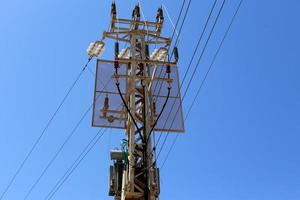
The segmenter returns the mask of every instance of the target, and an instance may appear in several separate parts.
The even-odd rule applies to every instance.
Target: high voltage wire
[[[107,130],[108,129],[103,129],[101,128],[97,133],[90,141],[85,147],[80,154],[72,164],[67,170],[64,174],[57,182],[44,199],[46,200],[51,199],[64,183],[70,176],[82,161],[97,143],[99,140]],[[101,130],[103,130],[102,132],[101,134]]]
[[[181,31],[187,15],[187,13],[190,7],[191,1],[192,0],[189,0],[189,2],[186,10],[184,16],[183,20],[180,27],[181,27],[179,32],[177,31],[177,27],[179,23],[184,7],[186,0],[183,0],[180,10],[180,11],[177,18],[175,26],[171,19],[167,10],[166,6],[163,3],[162,5],[165,10],[170,21],[172,26],[173,26],[173,32],[171,38],[171,40],[172,42],[176,32],[177,35],[177,38],[180,37]],[[158,83],[158,82],[157,82],[155,86],[154,91],[154,93],[157,87]],[[161,74],[163,69],[162,67],[159,73],[159,77]],[[155,152],[153,152],[156,158],[156,152],[154,147],[153,151]],[[159,91],[159,94],[162,86],[162,84],[161,83]],[[167,52],[169,52],[170,48],[170,46],[169,45]],[[155,137],[153,133],[154,140],[155,142]],[[173,55],[173,51],[172,53],[171,57]],[[170,56],[168,59],[170,60]],[[166,76],[166,72],[165,75],[163,76]],[[154,125],[153,128],[155,127]]]
[[[91,60],[91,58],[90,57],[87,63],[74,82],[71,87],[68,91],[58,108],[53,115],[47,124],[41,135],[36,142],[29,153],[24,160],[14,176],[5,190],[2,194],[0,198],[0,200],[2,199],[5,194],[11,186],[16,177],[19,173],[37,145],[42,137],[42,136],[46,131],[54,118],[60,109],[67,98],[69,94],[76,84],[80,78],[83,72],[86,68],[88,64]],[[85,113],[73,130],[64,142],[60,149],[59,149],[51,160],[43,171],[42,173],[31,187],[27,193],[24,199],[27,199],[28,197],[39,182],[49,168],[55,160],[73,134],[74,134],[76,130],[88,113],[91,109],[92,105]],[[184,4],[186,0],[184,0],[181,9],[180,13],[182,12]],[[180,16],[179,16],[176,23],[176,27],[179,22]],[[175,31],[175,29],[172,35],[172,37],[174,37]]]
[[[79,165],[82,161],[93,148],[104,134],[107,130],[108,129],[100,129],[97,133],[90,141],[85,147],[80,154],[72,164],[67,170],[64,174],[57,182],[44,199],[47,200],[49,200],[53,198],[53,197],[56,193],[62,186],[65,182]]]
[[[188,3],[187,9],[185,11],[184,17],[181,23],[179,32],[176,39],[175,46],[176,46],[177,41],[178,43],[178,38],[180,37],[182,29],[186,19],[187,15],[188,14],[191,2],[191,0]],[[175,31],[177,26],[179,22],[180,16],[182,13],[182,12],[184,5],[185,1],[184,1],[181,9],[179,17],[177,19],[176,25],[174,31]],[[154,148],[154,152],[156,149],[156,147],[160,140],[162,135],[162,131],[159,136],[156,144]],[[162,86],[163,83],[161,83],[159,89],[158,94],[158,96],[161,90]],[[161,76],[162,70],[162,68],[159,74],[159,78]],[[158,82],[155,87],[154,91],[155,93],[156,88],[158,84]],[[173,31],[172,39],[173,39],[174,33]],[[165,72],[164,77],[165,79],[166,74]],[[163,125],[165,126],[167,122]],[[172,51],[171,58],[173,53]],[[167,115],[170,115],[170,111],[169,114]],[[167,120],[169,118],[168,116]],[[177,97],[179,94],[178,92],[178,94]],[[175,99],[174,102],[175,104]]]
[[[48,194],[45,199],[46,200],[50,200],[60,188],[76,168],[97,142],[101,137],[104,133],[106,131],[103,131],[101,135],[95,140],[96,136],[100,133],[100,130],[97,134],[90,142],[81,153],[67,171],[56,184]],[[184,120],[186,120],[187,119],[192,108],[207,77],[223,44],[223,43],[236,16],[242,2],[242,0],[241,0],[239,5],[223,38],[218,48],[218,49],[213,58],[213,60],[207,72],[198,89],[195,97],[192,103]],[[224,0],[215,22],[209,36],[201,55],[198,60],[196,67],[193,72],[192,76],[186,89],[183,98],[184,100],[185,95],[186,95],[194,76],[197,68],[202,57],[208,42],[210,38],[220,14],[223,8],[225,1],[226,0]],[[161,168],[163,168],[164,165],[167,159],[169,154],[174,146],[175,143],[178,135],[177,135],[175,139],[175,141],[172,145],[171,148],[168,153],[166,159],[165,159]],[[93,141],[94,141],[93,145],[91,146],[90,146]]]
[[[177,32],[177,36],[178,38],[179,36],[181,34],[176,31],[176,30],[182,14],[186,0],[183,0],[183,3],[182,3],[180,11],[176,21],[176,22],[171,38],[173,39],[174,38],[174,34]],[[166,7],[164,5],[164,7],[166,11]]]
[[[81,159],[80,159],[80,157],[92,142],[93,141],[95,137],[94,137],[86,147],[84,151],[83,150],[79,156],[76,160],[67,171],[56,184],[47,195],[45,199],[46,200],[50,200],[59,189],[66,180],[76,168],[83,159],[92,148],[97,142],[97,141],[94,143],[84,155]],[[182,26],[185,20],[186,16],[186,13],[182,24],[181,25],[180,31],[181,33]],[[180,14],[177,20],[176,27],[178,23],[180,18]],[[189,7],[191,0],[189,2],[189,4],[187,9],[188,11]],[[175,28],[172,37],[174,37],[174,34],[176,29]],[[182,13],[183,7],[183,5],[180,12],[181,13]],[[183,4],[184,6],[185,1],[186,0],[184,0]],[[103,135],[104,131],[101,136],[98,139],[99,140],[102,135]],[[78,162],[77,162],[79,159],[81,160]],[[78,163],[76,164],[75,164],[76,162]]]
[[[191,104],[189,108],[186,116],[184,120],[185,122],[189,116],[191,110],[195,103],[200,92],[203,87],[204,84],[207,79],[208,75],[212,68],[219,53],[228,34],[237,15],[243,1],[244,0],[241,0],[239,3],[233,16],[231,19],[230,23],[221,41],[209,67],[200,85],[197,90],[196,95],[195,95]],[[178,136],[177,134],[175,138],[173,141],[161,166],[161,170],[163,168],[171,152],[175,145],[178,138]]]
[[[26,194],[24,198],[24,200],[26,200],[37,185],[48,170],[56,159],[63,149],[64,147],[74,134],[78,128],[79,126],[82,122],[93,107],[93,104],[91,104],[87,110],[84,113],[80,119],[70,133],[64,141],[60,147],[50,161],[44,169],[40,175],[33,184],[30,188]],[[105,85],[104,86],[104,90],[110,81],[109,79]],[[95,100],[97,100],[100,96],[101,95],[97,96]]]
[[[183,20],[181,24],[179,29],[179,33],[175,41],[175,44],[174,45],[176,46],[179,40],[179,36],[181,32],[185,21],[189,10],[190,8],[191,2],[193,1],[189,0],[186,11],[184,15]]]
[[[37,139],[33,145],[30,150],[25,157],[21,164],[16,171],[6,187],[2,193],[1,192],[0,200],[3,199],[3,198],[15,180],[18,175],[21,171],[29,158],[39,143],[41,139],[45,133],[47,131],[53,120],[56,116],[64,104],[66,100],[77,83],[80,79],[83,73],[92,59],[92,57],[90,57],[87,62],[84,66],[83,68],[77,76],[71,86],[67,91],[67,92],[64,96],[59,105],[48,121],[46,125]]]
[[[36,180],[32,186],[30,188],[26,194],[24,198],[24,200],[26,200],[29,196],[33,190],[37,185],[40,181],[42,177],[43,177],[50,167],[54,162],[63,149],[67,143],[71,138],[74,134],[78,128],[79,126],[85,118],[92,108],[93,107],[93,103],[85,112],[83,115],[77,123],[73,129],[64,141],[58,150],[51,159],[50,161],[44,169],[40,175]]]
[[[181,89],[184,83],[193,61],[196,54],[198,50],[200,43],[201,42],[207,27],[217,2],[217,0],[215,0],[210,11],[205,23],[204,27],[201,33],[195,48],[192,56],[188,65],[188,67],[185,72],[182,82],[180,84],[180,89]],[[175,105],[176,101],[174,100],[169,113],[168,114],[167,118],[168,120],[170,116]],[[158,144],[162,136],[162,132],[161,132],[157,141],[156,145]],[[180,94],[178,90],[177,98]],[[165,129],[166,124],[165,122],[164,127]]]
[[[59,180],[56,184],[44,199],[51,200],[55,194],[69,177],[95,145],[96,145],[99,139],[101,138],[105,131],[100,134],[101,129],[88,144],[77,158],[73,164],[69,167],[67,171]],[[91,57],[85,66],[77,77],[65,96],[59,106],[50,119],[44,129],[18,169],[1,196],[0,199],[1,200],[11,186],[17,176],[20,172],[30,156],[38,144],[44,134],[57,114],[72,90],[80,78],[82,74],[91,60]],[[90,111],[92,107],[92,105],[84,114],[75,127],[68,136],[67,138],[43,171],[39,177],[29,190],[24,199],[27,199],[30,194],[35,187],[62,150],[66,144],[75,132],[84,119]],[[214,56],[213,60],[206,74],[199,87],[191,105],[186,116],[184,120],[186,120],[189,115],[192,108],[208,75],[226,37],[243,0],[241,0],[239,5],[224,36],[219,46],[217,51]],[[210,38],[215,27],[217,21],[224,6],[225,0],[223,2],[213,26],[211,31],[205,44],[202,52],[198,60],[191,77],[189,80],[188,85],[184,93],[182,101],[183,101],[190,87],[191,82],[192,82],[207,45]],[[181,25],[178,37],[177,38],[175,44],[176,45],[191,2],[190,0],[188,6],[183,22]],[[171,151],[174,146],[177,139],[177,134],[175,141],[172,145],[162,166],[163,167]],[[166,137],[159,152],[157,157],[159,157],[169,133],[168,132]],[[190,64],[191,64],[196,52],[195,51]],[[198,48],[200,41],[198,41],[196,50]],[[177,22],[179,21],[180,17],[179,15]],[[187,71],[184,77],[184,81],[186,76]],[[177,29],[174,29],[173,36],[175,31]],[[174,118],[172,123],[173,125]],[[190,67],[189,65],[188,71]]]
[[[196,46],[194,50],[193,54],[188,65],[188,67],[185,71],[184,77],[180,85],[180,89],[182,88],[183,84],[184,83],[191,66],[192,66],[192,63],[197,52],[201,41],[202,41],[203,36],[206,30],[207,26],[209,22],[214,9],[216,4],[217,0],[215,0],[210,11],[205,23],[204,27],[201,33]],[[171,108],[169,114],[168,112],[167,121],[170,118],[171,112],[175,105],[175,102],[177,101],[173,101],[173,104]],[[157,142],[155,146],[157,146],[160,141],[160,140],[162,136],[162,132],[161,132],[158,138]],[[178,91],[177,98],[180,94]],[[176,113],[174,117],[175,118],[177,113]],[[166,124],[166,122],[164,125],[165,128]]]
[[[153,125],[148,134],[148,138],[146,138],[146,142],[147,144],[150,139],[151,135],[162,114],[165,109],[167,103],[169,99],[171,87],[168,87],[168,89],[167,98],[166,98],[161,110]],[[121,93],[120,94],[120,90],[118,86],[119,85],[117,85],[119,93],[119,94],[121,97],[124,104],[124,106],[128,108]],[[141,12],[143,17],[145,21],[147,21],[145,17],[142,9],[141,2],[139,2],[141,8]],[[169,18],[170,19],[170,18],[169,14],[165,6],[164,5],[163,3],[162,5],[167,13],[167,15]],[[174,25],[171,20],[170,20],[171,22],[172,26],[173,24],[173,27]],[[130,111],[128,109],[129,114],[131,115]],[[174,32],[173,33],[176,31],[175,27],[174,28]],[[148,30],[148,25],[147,27],[147,32]],[[134,120],[133,118],[133,122],[135,122]],[[178,36],[178,33],[177,34]]]
[[[190,0],[189,1],[187,7],[185,11],[183,19],[180,25],[180,26],[175,42],[174,46],[178,45],[179,38],[181,34],[182,29],[186,19],[187,15],[189,11],[190,7],[192,1]],[[177,19],[176,25],[173,32],[171,39],[171,41],[173,40],[175,32],[177,28],[184,6],[185,1],[184,0],[182,7],[180,11],[179,17]],[[163,83],[162,81],[159,87],[158,96],[161,91]],[[174,51],[173,52],[172,50],[171,55],[168,59],[170,61],[173,55]],[[161,77],[161,76],[163,69],[162,67],[159,73],[159,77]],[[154,93],[156,90],[157,86],[159,83],[158,81],[156,85],[155,84]],[[165,72],[163,79],[164,77],[165,79],[166,74]],[[166,7],[164,5],[164,7],[166,11]]]
[[[222,4],[220,8],[211,30],[205,43],[201,53],[199,57],[196,65],[192,73],[192,75],[190,78],[187,86],[183,96],[182,101],[183,102],[189,89],[194,77],[200,62],[201,61],[207,46],[210,39],[214,30],[221,13],[223,9],[224,5],[226,1],[227,0],[223,0]],[[164,146],[166,142],[169,135],[169,131],[168,131],[165,137],[161,147],[157,156],[157,159],[161,153]],[[178,113],[180,106],[178,106],[178,108],[174,117],[171,123],[170,128],[171,128],[176,118],[176,114]]]
[[[180,12],[177,18],[175,27],[172,34],[171,39],[172,42],[175,35],[176,30],[177,32],[177,27],[181,17],[184,7],[186,0],[184,0],[181,6]],[[155,92],[157,87],[159,84],[159,83],[158,81],[155,85],[153,92]],[[189,3],[187,8],[185,12],[187,13],[189,9],[189,6],[191,2],[191,0],[189,0]],[[179,37],[181,33],[181,29],[180,29],[177,35],[177,39]],[[163,69],[163,67],[162,67],[159,73],[159,77],[161,76]],[[181,24],[181,28],[185,21],[185,18],[184,18]],[[162,83],[159,88],[159,94],[162,86]],[[167,52],[169,52],[171,45],[170,45]],[[166,7],[164,5],[164,7],[166,11]],[[171,56],[171,58],[173,54],[173,50]],[[168,59],[170,60],[170,56]],[[166,75],[167,74],[163,75],[166,76]],[[185,15],[186,17],[186,14]]]
[[[179,38],[181,34],[182,29],[188,13],[191,3],[191,0],[189,0],[186,10],[184,14],[184,16],[181,24],[179,30],[179,32],[175,41],[174,47],[175,46],[177,46],[179,41]],[[162,81],[159,87],[158,96],[160,93],[162,88],[163,82],[164,81]],[[172,51],[171,56],[168,58],[169,60],[170,61],[173,55],[174,51]],[[161,74],[163,70],[163,68],[161,68],[159,75],[160,78],[161,76]],[[158,81],[155,87],[154,91],[154,93],[158,84]],[[163,77],[164,79],[166,76],[166,71]],[[174,30],[176,30],[175,28]]]

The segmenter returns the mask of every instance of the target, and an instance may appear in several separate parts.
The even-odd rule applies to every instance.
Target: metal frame
[[[185,132],[183,120],[179,121],[182,125],[182,130],[174,129],[171,128],[173,127],[158,128],[154,128],[154,131],[177,133],[183,133]],[[155,77],[151,77],[151,82],[149,80],[150,78],[149,76],[140,77],[136,76],[137,79],[141,79],[149,81],[149,87],[151,87],[151,84],[153,80],[173,81],[173,79]],[[100,90],[100,91],[96,89],[96,83],[95,81],[94,96],[94,102],[96,102],[96,93],[105,94],[111,94],[118,95],[118,93],[116,92],[104,91]],[[112,60],[98,59],[97,58],[96,76],[96,80],[99,80],[98,73],[97,73],[99,69],[98,68],[100,62],[111,63],[112,63],[116,62]],[[107,128],[126,129],[125,123],[123,127],[115,126],[105,126],[103,125],[99,126],[93,123],[92,122],[92,126],[101,128],[102,127]],[[178,97],[172,96],[169,97],[170,104],[171,103],[177,99],[180,101],[179,104],[182,105],[181,97],[181,93],[179,92]],[[119,75],[114,74],[111,78],[124,78],[128,79],[130,77],[127,73],[127,75],[123,75],[119,74]],[[131,60],[130,59],[126,59],[126,61],[123,61],[125,60],[117,61],[121,64],[125,64],[129,63],[127,60]],[[167,98],[167,96],[163,95],[155,95],[155,98]],[[147,59],[132,59],[134,61],[141,62]],[[174,85],[171,87],[177,87],[178,92],[180,89],[180,86],[178,85]],[[183,118],[183,112],[182,112],[177,113],[181,115],[180,119],[184,119]],[[126,93],[122,93],[125,97],[129,94]],[[179,81],[178,72],[177,77],[179,83]],[[95,110],[95,106],[94,104],[93,110]],[[120,120],[120,118],[116,118],[116,120]],[[95,117],[93,111],[93,118]],[[175,67],[175,64],[171,66]],[[147,63],[152,63],[150,62],[144,62]],[[165,63],[169,63],[167,62],[162,62]],[[154,66],[149,66],[152,67],[156,67]],[[127,88],[127,83],[126,86]],[[182,111],[182,106],[181,109]]]
[[[153,155],[152,140],[150,136],[153,124],[156,124],[156,116],[154,112],[152,86],[154,81],[172,83],[173,79],[169,76],[165,78],[155,76],[158,66],[162,66],[177,67],[177,61],[164,61],[152,60],[145,54],[147,45],[155,44],[164,48],[169,47],[172,39],[161,36],[161,30],[163,26],[163,20],[162,9],[158,10],[157,22],[144,21],[140,21],[139,6],[136,6],[133,13],[133,19],[116,18],[115,4],[113,2],[110,26],[110,31],[103,33],[102,39],[110,38],[119,42],[124,42],[130,44],[129,50],[130,54],[130,59],[115,57],[115,61],[109,60],[97,60],[97,65],[96,80],[98,80],[98,62],[104,62],[126,64],[126,74],[119,74],[118,71],[112,76],[117,82],[121,79],[125,79],[125,86],[126,92],[118,95],[125,96],[124,101],[125,106],[130,111],[124,110],[115,110],[104,106],[105,110],[101,109],[104,114],[99,117],[108,118],[106,113],[115,113],[128,116],[115,120],[125,121],[124,126],[125,132],[128,138],[128,163],[123,171],[122,186],[122,191],[115,194],[115,200],[156,200],[159,196],[160,191],[158,169],[154,160]],[[95,81],[93,111],[95,110],[95,104],[98,98],[97,94],[114,93],[109,91],[97,91],[97,84]],[[154,128],[155,131],[181,132],[174,130],[162,130]],[[168,96],[158,94],[156,98],[169,98],[169,93]],[[180,88],[178,84],[179,99],[180,107],[182,103],[181,100]],[[110,126],[102,126],[100,127],[121,128],[119,127],[113,127],[111,123]],[[170,97],[170,99],[178,100],[178,97]],[[151,73],[151,67],[155,68]],[[184,130],[184,125],[182,120],[183,132]],[[180,117],[183,119],[182,112]],[[178,80],[178,72],[176,77]],[[118,88],[119,93],[121,88]],[[95,117],[93,112],[93,119]]]

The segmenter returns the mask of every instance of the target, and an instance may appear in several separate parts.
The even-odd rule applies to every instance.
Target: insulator
[[[155,49],[152,54],[151,53],[150,59],[155,60],[156,60],[159,54],[159,49]]]
[[[147,43],[145,46],[145,54],[146,58],[150,59],[149,58],[149,45]]]
[[[107,94],[104,101],[104,109],[107,110],[109,109],[109,98]]]
[[[119,43],[117,42],[115,42],[115,57],[118,57],[119,53]]]
[[[174,48],[174,55],[176,62],[180,59],[179,58],[178,49],[176,45]]]
[[[136,7],[136,14],[137,18],[140,18],[140,8],[138,4]]]
[[[128,62],[127,67],[128,70],[132,69],[131,68],[131,62]],[[128,59],[133,59],[131,57]]]
[[[114,61],[114,66],[116,74],[118,73],[119,66],[119,62],[118,61]]]
[[[171,73],[171,69],[170,65],[167,65],[166,69],[166,73],[169,73],[167,74]]]
[[[134,19],[139,19],[140,17],[140,9],[139,5],[136,5],[134,9],[133,8],[132,17]]]
[[[154,99],[153,104],[153,112],[155,116],[156,114],[156,103]]]
[[[166,72],[168,76],[169,79],[170,77],[171,69],[170,65],[167,65],[166,70]]]
[[[116,14],[116,5],[114,1],[111,6],[111,16],[112,14],[115,18]]]
[[[164,18],[163,13],[163,9],[162,8],[158,8],[157,13],[157,14],[156,18],[157,22],[162,21]]]
[[[134,20],[135,14],[135,9],[133,9],[132,13],[132,17]]]
[[[159,54],[157,58],[157,59],[161,61],[165,61],[167,59],[168,55],[168,49],[164,47],[162,48],[160,48]]]

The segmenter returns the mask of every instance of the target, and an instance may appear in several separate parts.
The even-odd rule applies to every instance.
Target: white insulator
[[[103,55],[105,48],[102,48],[101,52],[99,53],[98,57],[101,57]]]
[[[89,56],[94,56],[95,46],[96,48],[96,44],[97,43],[93,42],[89,44],[91,45],[88,46],[87,52]]]
[[[165,54],[167,54],[168,50],[167,48],[161,48],[160,51],[160,53]]]
[[[100,57],[103,55],[104,51],[105,48],[103,47],[96,50],[98,51],[95,51],[95,56]]]
[[[91,46],[92,47],[88,49],[88,53],[90,56],[94,56],[98,57],[102,55],[104,51],[104,44],[101,40],[100,42],[93,43],[95,44]]]
[[[166,57],[167,57],[166,54],[159,54],[159,57],[158,55],[157,60],[161,61],[165,61]]]
[[[159,49],[155,49],[150,56],[150,59],[155,60],[156,60],[159,54]]]
[[[159,54],[157,58],[158,60],[163,61],[167,58],[168,53],[168,49],[166,48],[161,48]]]
[[[90,45],[88,47],[87,51],[89,55],[93,53],[91,52],[93,52],[95,47],[95,43],[94,42],[90,43]]]
[[[100,52],[102,48],[103,47],[99,46],[95,49],[95,52]]]

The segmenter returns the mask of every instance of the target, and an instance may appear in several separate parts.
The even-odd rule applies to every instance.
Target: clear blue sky
[[[181,200],[185,199],[214,200],[300,200],[300,116],[300,100],[299,19],[300,2],[296,0],[285,1],[273,0],[245,0],[186,125],[186,133],[180,136],[173,151],[161,173],[161,199]],[[2,192],[59,103],[66,91],[87,60],[86,49],[89,43],[99,38],[109,23],[111,1],[31,0],[10,0],[1,2],[0,11],[0,89],[1,93],[0,104],[0,191]],[[64,106],[6,195],[4,199],[13,200],[21,200],[63,141],[92,102],[94,81],[93,76],[86,71]],[[108,185],[109,149],[120,145],[118,140],[124,136],[123,131],[108,131],[58,192],[54,199],[92,200],[107,199]],[[97,131],[91,127],[91,115],[88,115],[61,154],[32,193],[29,199],[42,200],[49,191]],[[184,72],[213,0],[193,0],[180,41],[180,73]],[[233,0],[226,2],[223,14],[202,61],[184,107],[185,112],[208,66],[220,40],[239,1]],[[162,0],[141,1],[146,18],[153,19]],[[118,14],[123,17],[129,17],[136,0],[117,0]],[[175,19],[180,9],[181,0],[164,0],[172,18]],[[108,44],[104,58],[112,58],[112,48]],[[171,36],[170,22],[166,20],[165,36]],[[95,61],[88,66],[95,71]],[[167,147],[176,135],[171,134]],[[168,148],[164,148],[163,158]]]

